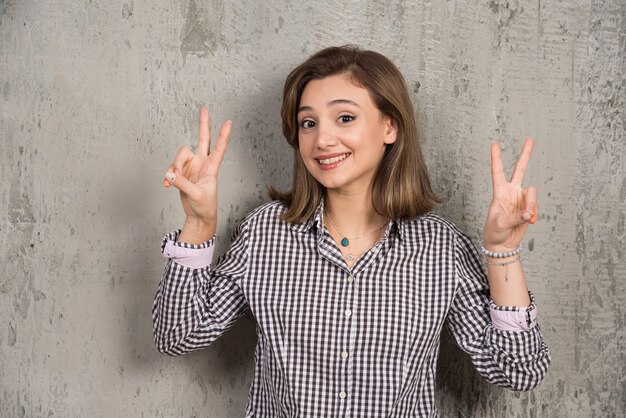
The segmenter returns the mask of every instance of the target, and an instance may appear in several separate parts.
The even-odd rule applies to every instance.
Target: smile
[[[335,156],[327,158],[320,159],[316,159],[321,166],[325,166],[337,163],[346,159],[350,154],[351,153],[344,153],[346,154],[342,154]]]

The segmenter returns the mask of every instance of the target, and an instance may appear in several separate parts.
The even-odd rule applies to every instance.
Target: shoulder
[[[440,254],[443,252],[448,252],[456,257],[465,257],[469,254],[477,254],[476,248],[468,234],[464,232],[453,222],[435,214],[430,213],[425,215],[405,222],[403,226],[405,239],[411,246],[417,248],[425,246],[430,248]]]
[[[407,220],[401,222],[405,237],[409,242],[422,242],[425,240],[435,239],[455,241],[459,238],[465,238],[466,234],[453,222],[433,213],[429,213],[422,216]]]
[[[417,233],[419,231],[428,230],[448,232],[455,235],[463,232],[451,221],[446,219],[439,215],[433,213],[429,213],[412,219],[402,221],[408,233],[409,232]]]
[[[254,209],[245,217],[241,223],[243,227],[248,227],[260,225],[267,225],[267,226],[275,224],[284,223],[279,216],[287,210],[286,206],[281,201],[276,200],[262,204]]]

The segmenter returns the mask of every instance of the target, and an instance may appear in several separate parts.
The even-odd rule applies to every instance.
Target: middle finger
[[[518,159],[515,165],[511,179],[511,183],[522,185],[523,178],[531,156],[534,144],[534,140],[531,138],[527,138],[524,143],[522,150]]]

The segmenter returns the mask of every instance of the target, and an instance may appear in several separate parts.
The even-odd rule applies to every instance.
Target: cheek
[[[313,167],[314,167],[315,161],[311,158],[312,156],[311,152],[308,148],[306,142],[299,142],[298,156],[306,169],[310,172]]]
[[[304,135],[300,135],[298,138],[298,151],[303,160],[306,162],[313,156],[315,151],[314,142],[310,136]]]
[[[307,160],[307,156],[309,153],[308,148],[307,150],[306,144],[301,141],[300,141],[298,145],[298,153],[300,157],[303,161],[306,161]]]
[[[303,138],[303,136],[299,134],[298,135],[297,139],[298,143],[298,153],[299,151],[300,155],[303,155],[307,153],[307,143],[306,138]]]

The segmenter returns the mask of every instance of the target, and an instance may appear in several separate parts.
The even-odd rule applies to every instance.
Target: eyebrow
[[[347,104],[352,105],[357,107],[361,107],[355,102],[347,99],[336,99],[329,102],[328,101],[327,107],[330,107],[334,105],[341,104]],[[313,110],[313,108],[309,106],[303,106],[298,109],[298,113],[305,111],[309,111]]]

